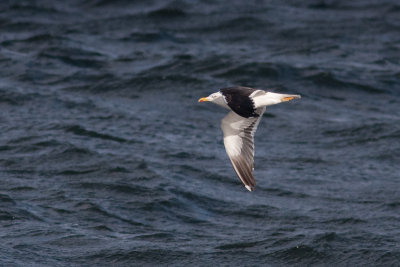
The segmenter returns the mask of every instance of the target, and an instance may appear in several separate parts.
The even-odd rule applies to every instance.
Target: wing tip
[[[254,191],[254,186],[245,185],[245,188],[251,192]]]

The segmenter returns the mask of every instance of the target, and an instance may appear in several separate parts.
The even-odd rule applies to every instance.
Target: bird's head
[[[223,102],[223,96],[221,92],[217,92],[212,94],[211,94],[207,97],[200,98],[198,101],[199,102],[203,102],[207,101],[211,102],[215,102],[217,103],[222,100]]]

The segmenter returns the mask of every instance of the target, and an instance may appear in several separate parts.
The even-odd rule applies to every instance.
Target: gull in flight
[[[230,87],[221,89],[217,92],[212,94],[207,97],[200,98],[198,102],[210,101],[231,111],[221,120],[221,128],[223,132],[223,139],[226,152],[238,177],[244,185],[249,191],[253,191],[256,183],[253,175],[254,165],[254,134],[262,116],[267,106],[289,101],[295,98],[301,98],[300,95],[282,94],[268,92],[263,90],[236,86],[238,87]]]

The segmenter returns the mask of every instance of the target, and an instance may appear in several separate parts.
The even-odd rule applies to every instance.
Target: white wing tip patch
[[[246,189],[250,191],[253,191],[255,189],[247,185],[245,185]]]

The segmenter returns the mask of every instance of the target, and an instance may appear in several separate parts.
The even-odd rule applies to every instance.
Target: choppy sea
[[[393,0],[334,1],[326,0],[299,1],[257,0],[215,1],[211,0],[179,1],[78,0],[64,1],[39,0],[25,1],[0,1],[0,266],[288,266],[400,266],[400,2]],[[211,104],[197,103],[197,99],[232,85],[248,86],[281,93],[301,94],[303,99],[269,107],[256,132],[255,171],[257,186],[254,192],[248,192],[237,178],[225,153],[219,122],[227,111]]]

